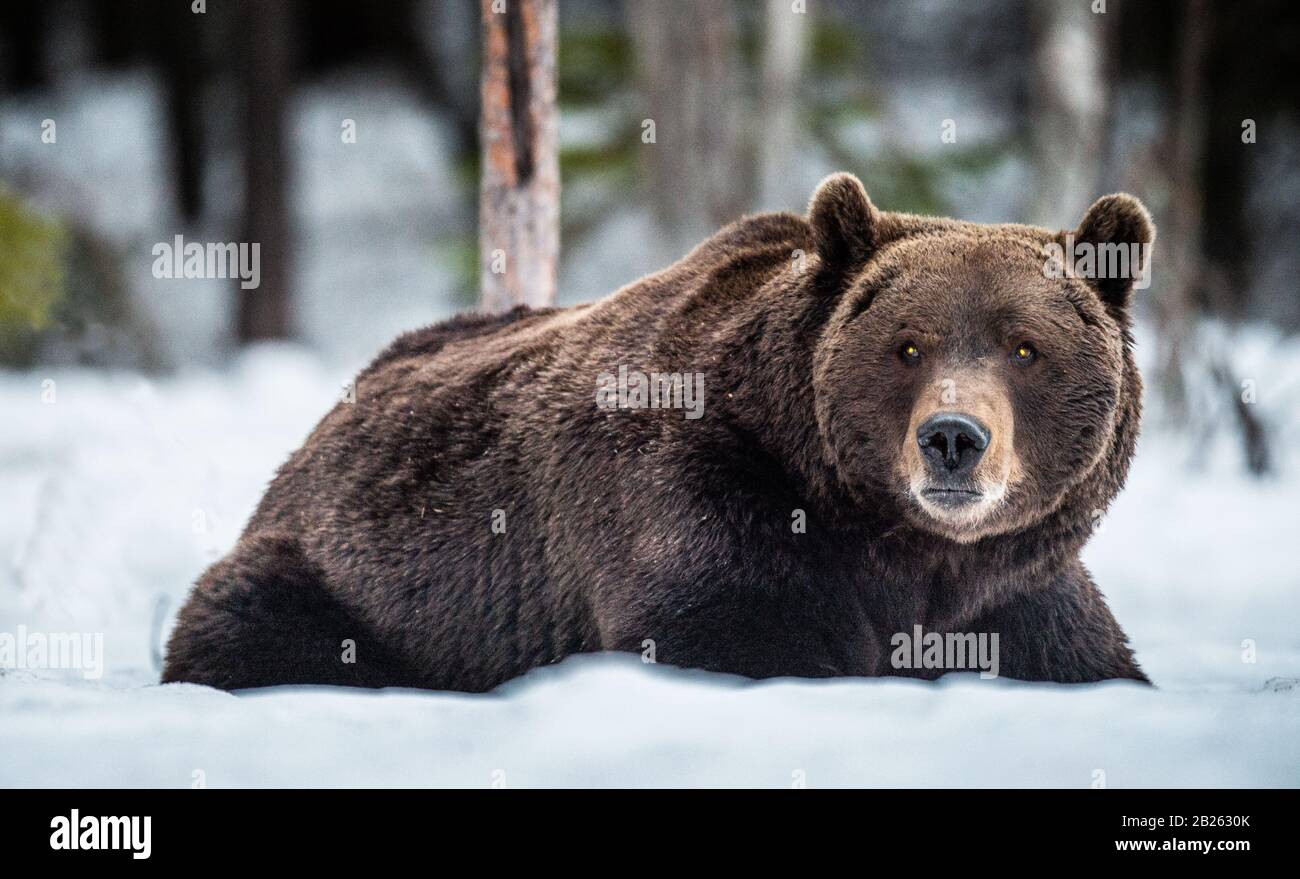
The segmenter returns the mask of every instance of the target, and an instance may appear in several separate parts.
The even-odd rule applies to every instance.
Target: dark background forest
[[[1160,230],[1151,286],[1140,304],[1156,350],[1154,376],[1167,417],[1237,434],[1251,470],[1268,471],[1272,456],[1266,421],[1236,399],[1243,376],[1232,355],[1238,326],[1260,326],[1284,337],[1300,329],[1296,227],[1300,206],[1300,145],[1295,72],[1300,66],[1300,11],[1282,0],[1230,4],[1200,0],[874,0],[700,0],[561,0],[555,41],[560,195],[558,302],[592,300],[675,258],[716,227],[750,210],[802,208],[818,179],[832,170],[854,170],[882,208],[1069,228],[1100,193],[1127,189],[1147,202]],[[476,305],[479,295],[480,76],[483,44],[479,0],[209,0],[12,0],[0,7],[0,361],[15,367],[62,362],[156,370],[224,363],[240,345],[264,339],[293,338],[340,362],[357,365],[397,332]],[[174,281],[152,277],[150,246],[179,234],[198,241],[260,241],[262,284],[251,292],[225,280]],[[1219,400],[1208,418],[1198,392]]]

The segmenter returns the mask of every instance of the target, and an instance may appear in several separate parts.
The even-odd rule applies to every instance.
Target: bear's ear
[[[1151,246],[1155,238],[1155,227],[1147,210],[1137,198],[1124,193],[1103,196],[1089,208],[1076,230],[1072,233],[1076,260],[1084,258],[1078,249],[1080,245],[1091,245],[1093,270],[1087,279],[1107,307],[1117,314],[1127,310],[1133,285],[1147,271]],[[1122,256],[1114,245],[1122,245],[1124,249]]]
[[[853,269],[865,263],[877,246],[880,217],[858,178],[848,173],[838,173],[829,176],[820,183],[810,202],[808,219],[812,228],[816,250],[825,266],[843,269]]]

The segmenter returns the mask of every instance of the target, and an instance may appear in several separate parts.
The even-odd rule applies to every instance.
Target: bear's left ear
[[[1080,245],[1091,244],[1093,272],[1087,280],[1097,291],[1104,304],[1115,313],[1122,313],[1127,309],[1134,284],[1148,268],[1147,264],[1156,231],[1148,211],[1138,199],[1126,193],[1103,196],[1089,208],[1073,235],[1076,260],[1083,257],[1077,252]],[[1116,258],[1115,244],[1125,247],[1123,255]]]
[[[847,173],[836,173],[825,178],[816,189],[809,206],[808,220],[812,228],[816,251],[826,267],[848,270],[859,267],[866,262],[877,247],[880,216],[872,204],[862,184],[855,175]]]

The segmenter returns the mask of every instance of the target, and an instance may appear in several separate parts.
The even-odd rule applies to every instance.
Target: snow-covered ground
[[[955,675],[936,685],[900,680],[778,681],[761,683],[645,665],[635,656],[587,656],[539,671],[486,696],[300,688],[231,695],[191,685],[157,686],[157,644],[189,585],[207,564],[231,546],[272,471],[330,405],[349,375],[295,348],[261,348],[221,371],[188,371],[165,379],[77,370],[0,374],[0,633],[76,633],[103,637],[102,669],[0,670],[0,785],[299,786],[360,785],[806,785],[1139,786],[1300,786],[1300,584],[1294,540],[1300,474],[1295,451],[1280,442],[1282,478],[1259,483],[1242,476],[1236,449],[1216,442],[1206,462],[1189,469],[1190,446],[1149,422],[1129,485],[1089,547],[1086,558],[1158,690],[1117,683],[1071,688]],[[1261,411],[1294,437],[1295,415],[1286,402],[1300,368],[1300,351],[1273,338],[1256,335],[1234,349],[1254,360]]]

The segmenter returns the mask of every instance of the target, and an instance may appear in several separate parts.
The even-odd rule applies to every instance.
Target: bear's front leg
[[[1071,683],[1093,682],[1110,679],[1130,679],[1150,684],[1149,679],[1136,662],[1126,636],[1107,606],[1104,598],[1080,562],[1044,588],[1021,596],[993,611],[987,613],[968,627],[973,631],[999,633],[999,675],[1023,680]]]
[[[716,579],[706,595],[696,582],[656,588],[636,602],[628,602],[602,621],[602,639],[606,648],[640,653],[650,661],[759,679],[784,676],[817,677],[870,674],[879,648],[864,620],[855,625],[853,612],[815,614],[800,606],[799,588],[758,589],[733,582],[719,589]]]

